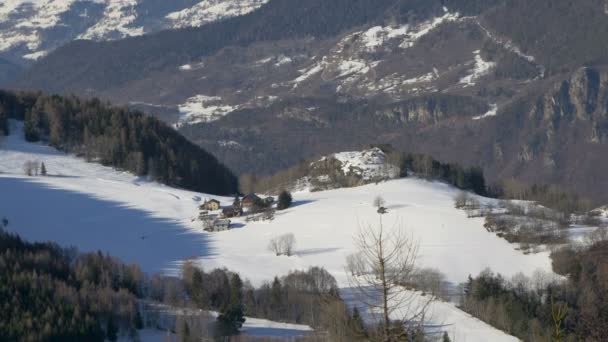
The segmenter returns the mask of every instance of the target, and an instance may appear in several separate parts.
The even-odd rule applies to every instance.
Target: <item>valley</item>
[[[607,0],[0,0],[0,340],[173,341],[191,342],[205,340],[256,341],[283,340],[308,342],[605,341],[608,328],[608,161],[608,61]]]

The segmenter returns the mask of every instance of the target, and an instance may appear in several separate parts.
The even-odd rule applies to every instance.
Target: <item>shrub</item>
[[[291,193],[287,191],[282,191],[279,196],[278,199],[277,209],[280,210],[284,210],[290,207],[293,201]]]

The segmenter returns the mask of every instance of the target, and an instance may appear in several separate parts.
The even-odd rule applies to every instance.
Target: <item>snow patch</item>
[[[33,60],[37,60],[47,55],[48,53],[48,51],[38,51],[36,52],[24,55],[23,58]]]
[[[283,55],[279,55],[276,60],[275,66],[278,67],[282,66],[283,65],[288,64],[293,62],[293,59],[287,56]]]
[[[307,80],[316,74],[322,72],[324,68],[327,64],[324,57],[322,61],[314,64],[310,67],[306,69],[299,70],[300,74],[302,75],[297,78],[290,82],[294,84],[294,88],[295,88],[301,83]]]
[[[477,116],[473,117],[473,120],[480,120],[488,117],[492,117],[497,115],[498,109],[498,105],[496,104],[490,104],[490,109],[486,113],[479,116]]]
[[[143,35],[145,33],[143,27],[131,27],[132,23],[137,19],[137,13],[135,9],[139,1],[135,0],[110,0],[105,9],[102,19],[82,34],[78,35],[78,39],[100,40],[109,39],[118,39],[127,37]]]
[[[328,157],[333,158],[341,162],[341,168],[344,175],[353,174],[359,176],[364,180],[368,181],[378,179],[392,179],[398,176],[400,170],[395,166],[388,164],[386,156],[384,152],[378,148],[369,149],[369,150],[349,152],[343,152],[334,154]]]
[[[428,73],[424,75],[415,78],[407,79],[402,81],[402,84],[409,85],[409,84],[426,83],[430,82],[434,80],[438,77],[438,70],[434,68],[433,72]]]
[[[363,32],[358,32],[347,37],[346,39],[350,39],[358,34],[365,50],[369,52],[377,51],[380,47],[384,46],[387,41],[398,38],[403,40],[399,45],[403,50],[414,46],[417,41],[444,23],[458,20],[460,16],[459,13],[452,13],[446,12],[443,16],[434,18],[423,22],[415,26],[405,25],[395,27],[385,26],[375,26]]]
[[[228,114],[240,108],[239,106],[223,105],[221,97],[217,96],[196,95],[196,96],[189,98],[185,103],[178,106],[179,111],[182,116],[179,121],[179,125],[188,124],[192,124],[215,121]]]
[[[0,5],[0,26],[8,21],[10,16],[20,9],[26,6],[31,7],[31,15],[20,18],[15,22],[11,23],[11,27],[0,30],[0,51],[4,51],[25,44],[30,51],[35,52],[40,46],[42,42],[41,31],[52,28],[59,24],[61,15],[69,10],[75,0],[43,0],[29,1],[19,0],[17,1],[3,1]],[[30,56],[30,59],[37,59]]]
[[[173,28],[195,27],[203,25],[207,23],[223,19],[224,18],[243,15],[258,9],[269,0],[208,0],[199,2],[196,6],[168,14],[165,18],[170,21]]]
[[[459,83],[464,85],[466,87],[472,86],[476,84],[476,81],[489,74],[491,70],[495,68],[496,63],[483,60],[480,49],[473,52],[475,57],[474,62],[474,66],[469,75],[462,78]]]

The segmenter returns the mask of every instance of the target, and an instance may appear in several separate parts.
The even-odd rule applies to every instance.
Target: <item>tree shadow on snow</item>
[[[42,184],[19,178],[0,178],[0,216],[6,216],[9,221],[8,230],[16,233],[26,240],[35,241],[53,241],[65,247],[75,246],[82,252],[102,251],[118,258],[127,263],[137,263],[146,273],[161,272],[175,275],[180,261],[191,258],[209,257],[214,253],[205,234],[192,233],[177,221],[169,219],[154,217],[151,212],[132,208],[126,204],[96,198],[90,195],[55,188]]]
[[[294,253],[298,256],[314,255],[328,253],[334,252],[339,250],[342,248],[338,248],[332,247],[334,248],[315,248],[300,250],[299,250]]]
[[[290,207],[291,208],[293,208],[303,206],[312,203],[316,202],[313,200],[296,200],[295,202],[294,200]]]

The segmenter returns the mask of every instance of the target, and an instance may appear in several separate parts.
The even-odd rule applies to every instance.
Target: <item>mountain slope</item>
[[[4,57],[19,65],[28,65],[46,55],[58,47],[77,39],[100,41],[113,40],[155,32],[166,29],[200,26],[204,24],[247,13],[261,7],[267,0],[174,0],[170,1],[148,0],[7,0],[0,3],[0,58]],[[0,80],[6,82],[12,79]]]
[[[113,108],[101,103],[97,100],[83,101],[73,97],[45,96],[40,93],[30,94],[25,93],[15,94],[0,91],[0,129],[6,133],[6,125],[8,118],[23,121],[23,129],[18,132],[27,140],[33,142],[41,141],[64,151],[80,155],[88,160],[132,172],[140,176],[145,176],[166,184],[219,194],[232,194],[237,192],[237,181],[233,174],[213,156],[187,140],[178,133],[163,123],[149,116],[122,108]]]
[[[204,268],[225,267],[238,272],[256,285],[294,269],[305,269],[311,266],[323,266],[335,276],[341,288],[348,287],[344,271],[345,257],[354,250],[352,237],[358,230],[358,223],[376,223],[377,215],[372,203],[374,197],[380,193],[386,199],[389,213],[385,218],[386,222],[404,221],[407,230],[421,243],[420,266],[439,268],[450,282],[460,282],[488,267],[507,276],[521,272],[530,275],[539,270],[550,270],[550,261],[546,253],[525,255],[484,228],[482,219],[467,219],[465,212],[453,208],[453,198],[460,192],[443,184],[414,179],[399,180],[356,188],[313,193],[294,193],[294,206],[278,215],[273,222],[248,223],[237,219],[233,230],[215,234],[203,232],[201,221],[192,220],[198,213],[197,208],[209,195],[176,189],[145,181],[127,173],[119,172],[66,155],[46,146],[26,142],[16,133],[0,143],[0,182],[13,196],[0,196],[0,204],[9,214],[10,228],[28,239],[58,242],[62,245],[76,245],[82,250],[108,252],[126,261],[139,263],[145,271],[163,271],[174,275],[180,260],[197,259]],[[515,341],[513,337],[499,331],[460,311],[453,304],[437,301],[432,304],[428,319],[459,340],[476,341]],[[292,232],[298,241],[294,257],[277,257],[267,249],[268,240],[277,235]],[[48,165],[49,177],[22,177],[21,164],[23,160],[42,160]],[[233,198],[219,197],[223,205],[231,205]],[[38,215],[33,215],[28,208],[38,208]],[[468,246],[468,253],[463,253],[462,246]]]
[[[15,86],[97,96],[153,113],[179,128],[188,138],[209,150],[237,172],[269,174],[307,159],[339,151],[357,149],[373,143],[390,143],[405,151],[427,153],[443,160],[483,166],[491,182],[513,177],[530,182],[561,184],[599,202],[608,202],[608,197],[595,184],[608,182],[602,156],[605,146],[603,75],[608,54],[599,42],[608,37],[608,21],[603,0],[542,0],[530,2],[515,0],[471,1],[459,0],[439,1],[405,0],[305,1],[274,0],[246,15],[195,28],[170,31],[114,42],[74,42],[39,61]],[[552,117],[555,109],[549,105],[536,106],[553,98],[562,103],[569,123],[556,130],[549,121],[527,120],[532,117]],[[584,107],[565,103],[588,87],[597,105],[591,118]],[[596,70],[598,81],[573,82],[583,70]]]

